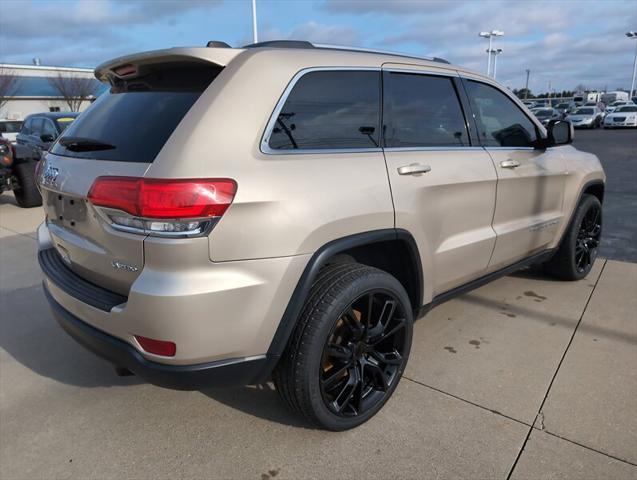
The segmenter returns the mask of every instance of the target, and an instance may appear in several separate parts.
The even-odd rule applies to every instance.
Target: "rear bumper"
[[[192,365],[168,365],[146,360],[132,345],[93,327],[74,316],[60,305],[49,292],[45,284],[44,290],[56,320],[68,334],[87,349],[118,366],[126,368],[148,382],[162,387],[180,390],[195,390],[208,387],[245,385],[263,382],[271,369],[265,356],[254,358],[233,359]]]
[[[181,240],[166,242],[147,249],[144,267],[124,297],[82,278],[55,249],[47,228],[44,223],[38,230],[39,260],[45,277],[44,282],[49,294],[58,305],[75,318],[95,329],[125,343],[148,362],[169,366],[220,365],[247,359],[263,358],[268,349],[293,290],[307,261],[305,256],[216,263],[208,261],[208,241],[204,237],[195,243],[189,241],[186,249]],[[135,336],[173,341],[177,347],[176,355],[169,357],[157,355],[144,351]]]

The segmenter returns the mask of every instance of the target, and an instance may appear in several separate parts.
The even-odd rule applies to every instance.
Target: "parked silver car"
[[[566,119],[572,123],[575,128],[597,128],[602,125],[603,113],[596,107],[580,107],[567,116]]]
[[[552,120],[562,120],[562,115],[557,109],[551,108],[539,108],[537,109],[533,109],[532,111],[538,120],[540,120],[543,125],[547,125]]]

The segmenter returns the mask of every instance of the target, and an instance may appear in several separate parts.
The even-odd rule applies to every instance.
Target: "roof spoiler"
[[[222,45],[218,42],[213,42],[214,46],[206,47],[194,47],[174,48],[150,51],[119,57],[100,64],[94,71],[95,77],[102,82],[109,83],[111,78],[135,78],[140,67],[160,63],[179,62],[210,63],[223,68],[244,50],[231,48],[226,44]]]

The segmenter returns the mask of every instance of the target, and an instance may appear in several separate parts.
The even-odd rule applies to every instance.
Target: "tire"
[[[274,383],[282,399],[294,411],[302,415],[312,425],[332,431],[343,431],[360,425],[375,415],[392,395],[401,377],[408,359],[412,339],[413,315],[409,299],[402,285],[391,275],[375,268],[355,263],[329,265],[323,269],[309,292],[296,326],[283,355],[273,374]]]
[[[37,163],[29,161],[28,162],[20,163],[14,166],[14,176],[16,180],[16,184],[13,191],[17,203],[20,207],[25,208],[40,206],[42,205],[42,199],[40,193],[37,188],[35,180],[35,168]]]
[[[596,259],[602,231],[602,205],[598,198],[592,195],[584,194],[574,213],[570,224],[555,255],[545,265],[545,270],[550,274],[560,279],[569,281],[582,279],[590,272]]]

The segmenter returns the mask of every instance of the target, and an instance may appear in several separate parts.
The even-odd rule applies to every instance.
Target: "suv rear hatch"
[[[144,263],[143,242],[147,232],[112,221],[111,210],[96,207],[87,198],[99,177],[128,177],[128,181],[142,177],[178,125],[203,92],[222,70],[223,66],[204,59],[162,53],[157,55],[142,54],[137,62],[135,57],[125,57],[123,65],[115,61],[95,70],[100,79],[110,84],[110,89],[96,100],[64,133],[52,147],[38,177],[52,243],[64,262],[79,276],[106,289],[126,296],[133,282],[140,273]],[[110,184],[102,185],[101,195],[108,194]]]

